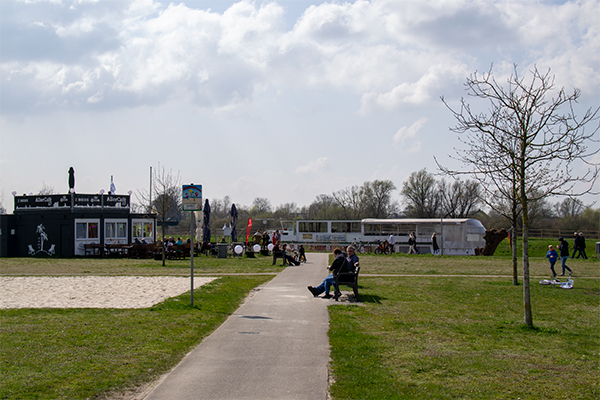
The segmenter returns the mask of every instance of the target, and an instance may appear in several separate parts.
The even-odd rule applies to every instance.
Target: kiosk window
[[[151,222],[133,222],[132,225],[132,229],[133,237],[136,238],[152,238],[153,236],[153,223]]]
[[[121,238],[126,238],[126,222],[105,222],[105,234],[106,238],[112,238],[110,239]]]
[[[76,224],[76,239],[85,239],[98,238],[98,223],[94,222],[80,222]]]
[[[98,238],[98,224],[96,223],[88,223],[88,238]]]
[[[145,223],[144,226],[144,237],[152,237],[153,229],[153,223]]]

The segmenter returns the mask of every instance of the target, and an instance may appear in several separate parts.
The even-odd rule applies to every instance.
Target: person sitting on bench
[[[359,266],[359,259],[355,252],[355,247],[351,245],[346,248],[347,252],[346,259],[346,271],[342,270],[336,275],[334,275],[334,289],[335,289],[333,298],[337,301],[341,294],[338,283],[347,284],[349,278],[351,282],[356,282],[356,273]],[[355,291],[356,298],[358,298],[357,292]]]
[[[351,245],[347,247],[347,255],[346,259],[348,263],[348,271],[346,272],[355,272],[357,266],[358,268],[359,264],[359,259],[357,255],[355,253],[355,247]]]
[[[300,264],[300,262],[298,262],[291,256],[287,254],[287,244],[283,244],[282,247],[283,255],[285,259],[290,265],[294,265],[299,266]]]
[[[325,292],[324,298],[328,299],[334,297],[330,293],[330,287],[335,283],[334,275],[339,273],[348,271],[348,263],[342,252],[339,248],[335,248],[333,252],[335,259],[332,264],[327,268],[331,271],[331,275],[327,276],[320,285],[316,287],[308,286],[308,289],[314,297],[318,297],[321,293]]]

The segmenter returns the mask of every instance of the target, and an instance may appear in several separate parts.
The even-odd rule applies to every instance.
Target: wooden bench
[[[337,302],[341,294],[339,289],[339,285],[343,285],[348,286],[353,288],[354,296],[356,301],[360,301],[358,290],[358,279],[360,267],[356,267],[356,270],[353,272],[347,272],[338,274],[334,276],[335,286],[335,292],[334,297]]]
[[[132,249],[130,251],[130,258],[139,258],[143,259],[148,258],[153,258],[154,256],[156,246],[153,242],[149,244],[134,244]]]
[[[101,244],[97,243],[94,243],[90,244],[84,244],[84,252],[85,256],[97,256],[99,257],[103,255],[103,247]]]
[[[184,253],[184,245],[171,245],[173,246],[168,246],[166,250],[166,258],[169,259],[178,259],[185,258]]]
[[[283,261],[283,266],[287,266],[287,261],[284,255],[284,252],[282,251],[273,251],[273,261],[272,265],[275,265],[278,258],[281,258]]]

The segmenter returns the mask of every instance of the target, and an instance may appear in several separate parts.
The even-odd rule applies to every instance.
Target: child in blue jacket
[[[558,259],[558,254],[556,250],[554,249],[552,245],[549,245],[549,251],[548,251],[546,256],[549,260],[550,264],[550,268],[552,272],[552,279],[554,279],[557,275],[555,271],[554,266]]]

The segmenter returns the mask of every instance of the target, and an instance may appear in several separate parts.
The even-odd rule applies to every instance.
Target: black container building
[[[91,244],[101,247],[111,244],[132,244],[136,239],[143,240],[149,243],[154,242],[156,237],[156,214],[131,214],[130,195],[100,194],[85,194],[71,193],[54,195],[26,195],[14,197],[14,214],[0,216],[0,257],[24,257],[31,256],[62,257],[81,256],[85,255],[84,245]]]

